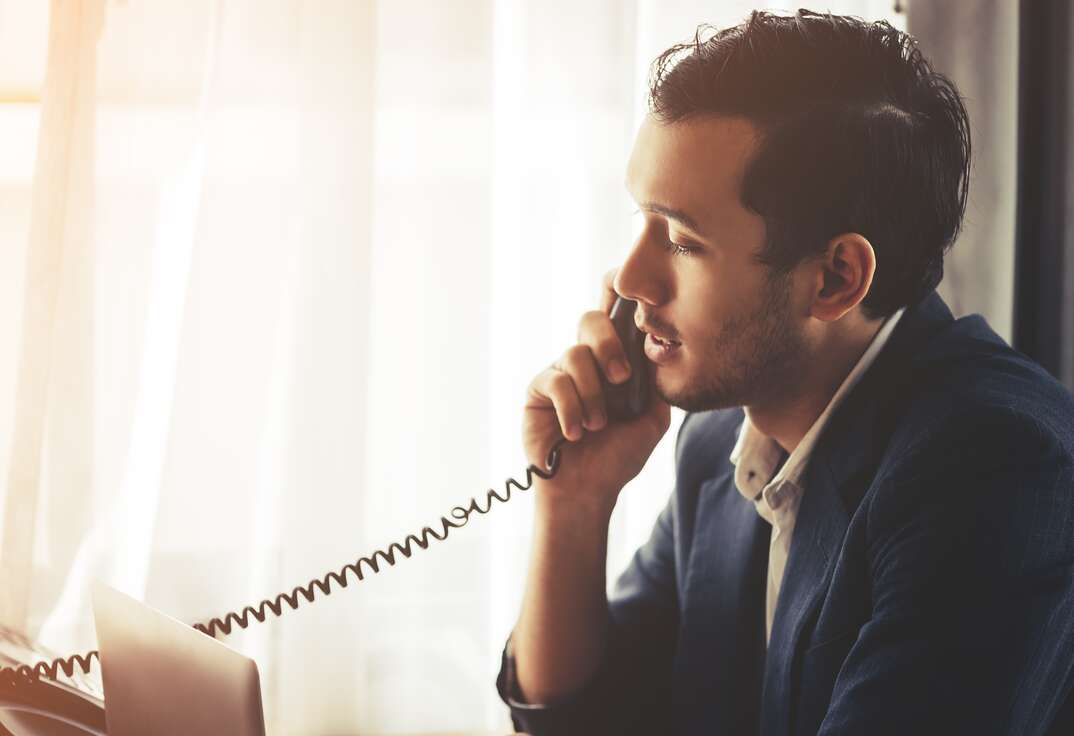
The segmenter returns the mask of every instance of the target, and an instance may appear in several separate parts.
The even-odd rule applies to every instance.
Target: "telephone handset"
[[[80,672],[89,675],[98,652],[91,652],[53,660],[0,667],[0,736],[10,733],[5,727],[8,717],[30,718],[29,726],[40,726],[40,732],[55,734],[104,734],[102,700],[57,680],[61,672],[69,678]],[[506,479],[503,496],[492,489],[487,490],[484,509],[475,497],[467,506],[457,506],[440,519],[440,531],[424,526],[419,535],[409,534],[402,543],[393,543],[385,550],[377,550],[372,554],[276,596],[202,623],[192,624],[193,628],[213,637],[230,634],[235,626],[244,629],[251,624],[250,618],[261,624],[270,614],[280,617],[285,603],[292,610],[298,608],[302,599],[311,604],[319,593],[322,597],[330,595],[335,587],[348,587],[348,573],[359,581],[364,580],[363,564],[374,574],[380,571],[381,560],[394,567],[397,553],[408,559],[414,552],[413,545],[425,550],[433,539],[443,542],[451,529],[464,526],[473,513],[486,514],[491,510],[493,499],[508,502],[513,487],[523,491],[532,488],[534,474],[546,480],[553,478],[559,469],[561,445],[567,440],[560,438],[548,453],[544,469],[531,464],[526,470],[525,485],[512,478]],[[631,369],[629,380],[619,385],[604,381],[606,408],[610,420],[614,422],[632,419],[644,411],[650,400],[649,365],[644,353],[645,334],[637,329],[634,320],[636,302],[617,297],[609,316],[622,343]]]
[[[633,418],[641,414],[649,403],[650,382],[648,373],[649,367],[644,351],[645,333],[638,329],[634,320],[637,302],[617,297],[610,312],[609,316],[624,348],[631,371],[629,379],[625,383],[618,385],[612,384],[604,379],[606,410],[611,421],[620,421]]]

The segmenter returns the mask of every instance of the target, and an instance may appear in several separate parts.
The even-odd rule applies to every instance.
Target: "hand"
[[[638,474],[670,423],[670,407],[652,391],[650,403],[643,415],[629,421],[608,425],[601,375],[616,385],[628,379],[630,370],[623,347],[608,315],[617,295],[612,286],[615,270],[605,275],[602,288],[601,309],[585,313],[580,320],[577,344],[567,349],[554,364],[537,375],[529,385],[523,418],[523,445],[528,461],[542,468],[552,447],[564,436],[569,441],[560,448],[561,460],[555,479],[537,482],[539,497],[554,498],[556,504],[578,505],[610,514],[619,492],[626,483]]]

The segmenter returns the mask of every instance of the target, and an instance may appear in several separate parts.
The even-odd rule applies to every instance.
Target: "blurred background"
[[[622,180],[634,133],[645,110],[648,65],[668,45],[690,38],[698,24],[734,25],[765,3],[678,0],[0,0],[0,621],[63,653],[95,647],[88,584],[100,578],[184,621],[203,621],[324,574],[435,522],[450,509],[522,472],[521,411],[527,382],[574,341],[578,316],[597,305],[601,276],[627,253],[635,228]],[[259,662],[269,733],[436,733],[511,730],[494,685],[502,645],[517,617],[528,553],[533,498],[520,492],[439,544],[331,597],[227,639]],[[949,257],[942,293],[957,314],[983,312],[996,330],[1073,385],[1071,279],[1071,225],[1062,214],[1074,188],[1065,120],[1070,73],[1024,53],[1070,37],[1069,11],[1050,6],[1066,28],[1011,1],[842,0],[817,8],[884,21],[919,36],[924,53],[963,90],[973,125],[975,159],[965,231]],[[672,489],[677,410],[670,430],[641,475],[622,494],[611,524],[609,586],[642,542]],[[1018,79],[1035,62],[1040,66],[1029,86]]]

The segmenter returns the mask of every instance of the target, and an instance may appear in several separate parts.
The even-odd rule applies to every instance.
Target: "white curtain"
[[[519,437],[521,403],[528,380],[573,342],[579,315],[597,303],[601,275],[626,254],[633,228],[622,173],[645,101],[647,65],[667,45],[690,37],[698,23],[738,23],[756,3],[646,0],[319,0],[53,0],[51,5],[4,0],[0,6],[0,473],[0,620],[63,652],[94,647],[88,584],[102,579],[185,621],[200,621],[292,587],[404,538],[524,468]],[[268,729],[273,733],[502,733],[511,726],[493,686],[502,644],[517,616],[528,552],[532,498],[524,493],[382,573],[227,640],[259,662]],[[673,426],[641,476],[624,491],[612,522],[609,585],[647,534],[671,487]],[[888,1],[833,2],[831,10],[902,22]]]
[[[980,312],[1002,338],[1012,341],[1015,291],[1015,247],[1017,180],[1019,3],[996,0],[963,0],[955,4],[938,0],[913,0],[907,11],[907,29],[918,37],[935,68],[953,79],[964,99],[970,118],[973,149],[969,199],[961,235],[945,260],[945,274],[939,290],[956,316]]]

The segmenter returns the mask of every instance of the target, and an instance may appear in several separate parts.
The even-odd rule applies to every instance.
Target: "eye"
[[[669,237],[665,237],[661,241],[664,247],[675,255],[682,256],[694,254],[702,250],[701,247],[673,242]],[[646,221],[642,211],[639,207],[630,214],[635,221],[635,226],[636,234],[639,234],[646,229]]]
[[[694,246],[687,245],[676,243],[667,238],[664,242],[666,248],[676,255],[689,255],[694,253],[701,249]]]

